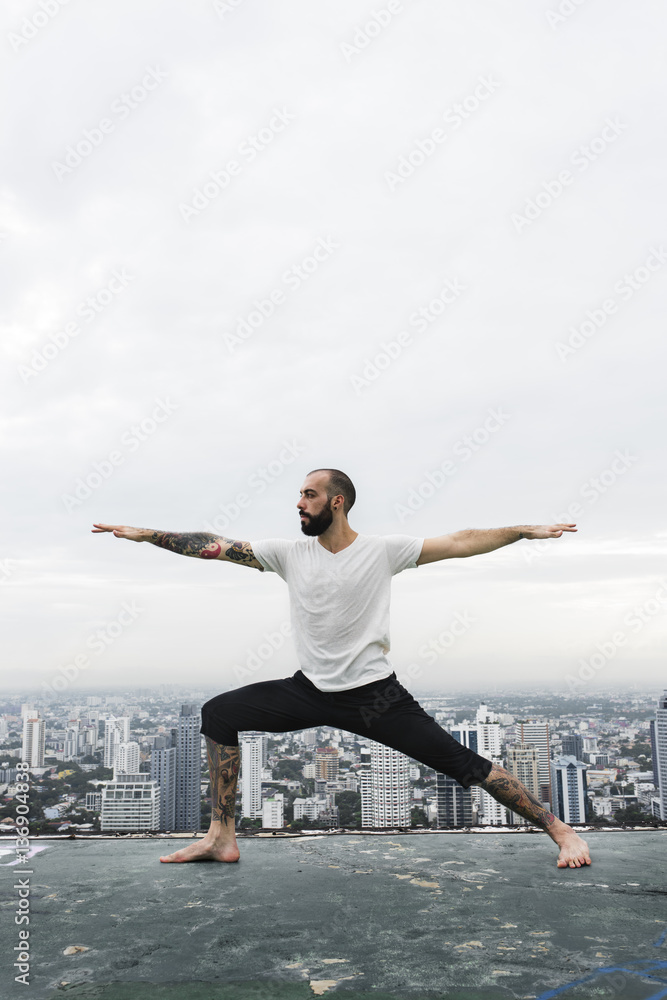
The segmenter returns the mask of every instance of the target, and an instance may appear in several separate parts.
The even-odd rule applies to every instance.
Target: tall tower
[[[655,747],[654,766],[657,761],[658,791],[660,807],[660,819],[667,820],[667,690],[665,690],[658,700],[654,730]]]
[[[586,798],[587,788],[586,773],[587,769],[584,763],[571,756],[561,756],[551,762],[553,793],[553,813],[565,823],[584,823],[586,819]]]
[[[114,763],[114,779],[123,774],[134,774],[139,773],[140,754],[138,742],[132,741],[118,743]]]
[[[262,815],[261,780],[263,735],[259,733],[244,732],[240,737],[241,757],[240,777],[242,797],[242,816],[253,819]]]
[[[172,747],[154,748],[151,755],[151,767],[150,774],[151,780],[155,781],[160,789],[160,804],[159,831],[173,831],[175,827],[175,799],[176,777],[176,748]]]
[[[437,828],[460,827],[471,826],[473,821],[473,788],[464,789],[456,780],[438,771],[436,777],[437,811]]]
[[[201,824],[201,756],[200,713],[196,706],[191,704],[183,704],[177,721],[176,742],[175,809],[175,831],[198,831]]]
[[[315,753],[316,777],[331,781],[337,780],[339,769],[339,752],[337,748],[328,746],[330,747],[317,747]]]
[[[562,754],[566,756],[573,756],[579,760],[583,760],[583,739],[581,735],[577,733],[566,734],[562,738]]]
[[[532,722],[518,723],[518,734],[521,744],[530,744],[536,746],[538,750],[538,766],[540,789],[537,797],[542,803],[552,803],[550,734],[548,722]]]
[[[507,770],[515,777],[524,784],[527,789],[540,801],[539,763],[539,752],[537,747],[531,744],[514,744],[507,747]],[[528,822],[518,814],[510,811],[511,822],[523,825]]]
[[[411,818],[410,810],[411,800],[411,790],[409,776],[410,761],[408,757],[400,752],[374,741],[370,741],[370,780],[362,781],[362,826],[377,828],[396,826],[410,826]]]
[[[476,714],[477,748],[476,752],[494,763],[501,764],[502,744],[503,732],[498,720],[496,713],[489,710],[485,704],[481,704]],[[477,805],[479,821],[482,825],[501,825],[506,822],[507,812],[505,807],[491,796],[483,789],[475,787],[472,793],[473,802]]]
[[[114,767],[117,750],[119,743],[129,742],[130,730],[130,721],[129,717],[115,717],[112,715],[105,720],[104,735],[104,756],[103,761],[105,767],[110,768]]]
[[[39,717],[39,713],[35,710],[31,710],[23,717],[23,727],[22,760],[32,767],[44,767],[45,741],[45,720]]]

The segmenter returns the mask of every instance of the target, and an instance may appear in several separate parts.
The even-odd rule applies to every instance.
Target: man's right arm
[[[94,525],[92,532],[112,532],[115,536],[138,542],[146,541],[179,554],[206,559],[215,559],[234,562],[264,571],[264,566],[256,559],[250,542],[239,541],[204,532],[179,533],[164,531],[98,523]]]

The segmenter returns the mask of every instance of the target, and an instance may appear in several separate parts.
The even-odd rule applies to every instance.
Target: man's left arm
[[[558,538],[565,532],[577,531],[576,524],[557,524],[549,526],[526,525],[489,529],[466,529],[446,535],[425,539],[417,565],[428,563],[449,558],[460,558],[489,552],[522,539],[537,539]]]

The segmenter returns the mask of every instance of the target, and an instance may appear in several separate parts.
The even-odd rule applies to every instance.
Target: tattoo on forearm
[[[255,562],[255,557],[250,543],[226,538],[203,532],[178,533],[166,531],[153,530],[148,539],[151,543],[176,553],[206,559],[219,559],[225,546],[224,553],[225,557],[233,561],[246,564]]]
[[[223,746],[214,742],[210,737],[205,736],[208,760],[211,796],[211,817],[214,821],[235,826],[235,809],[236,789],[240,767],[240,750],[238,746]]]
[[[498,801],[514,812],[533,823],[547,829],[556,821],[554,815],[543,807],[533,794],[517,779],[504,769],[494,767],[488,778],[481,782],[481,786]]]

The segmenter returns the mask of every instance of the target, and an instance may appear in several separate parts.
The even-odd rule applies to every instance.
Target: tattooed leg
[[[591,863],[587,843],[568,825],[562,822],[543,806],[521,782],[505,769],[494,764],[490,774],[478,784],[495,799],[530,822],[541,827],[561,849],[557,862],[557,867],[580,867]]]
[[[211,823],[206,836],[187,847],[159,859],[163,862],[184,862],[204,860],[227,862],[238,861],[240,854],[236,843],[235,826],[235,803],[240,764],[240,751],[238,746],[225,746],[216,743],[206,735],[207,752],[211,797]]]

